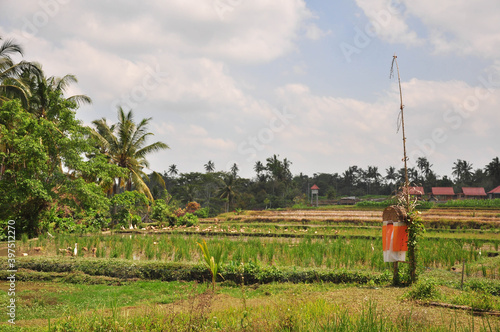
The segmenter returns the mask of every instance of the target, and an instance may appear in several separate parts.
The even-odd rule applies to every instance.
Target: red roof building
[[[420,196],[424,195],[424,188],[422,187],[409,187],[409,194],[411,195]]]
[[[486,198],[487,195],[483,187],[463,187],[462,189],[463,197],[469,199],[475,199],[473,198],[479,199]]]
[[[489,198],[500,198],[500,186],[497,187],[487,193]]]
[[[319,190],[320,189],[315,183],[311,188],[311,190]]]
[[[432,187],[432,196],[439,200],[448,200],[452,199],[456,197],[456,195],[452,187]]]

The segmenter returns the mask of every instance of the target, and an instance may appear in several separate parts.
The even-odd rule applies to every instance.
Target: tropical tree
[[[418,170],[419,170],[420,179],[423,181],[427,178],[432,171],[431,168],[432,166],[426,157],[419,157],[416,162]]]
[[[178,176],[178,170],[176,165],[175,164],[171,164],[173,165],[170,165],[168,171],[168,175],[170,175],[172,177],[176,176],[177,174]]]
[[[37,68],[30,62],[22,61],[18,63],[14,63],[12,56],[17,55],[23,55],[23,48],[12,40],[5,40],[0,46],[0,104],[5,101],[15,98],[19,98],[22,102],[23,106],[27,106],[30,95],[30,91],[28,86],[26,86],[20,76],[23,71],[36,72]],[[2,39],[0,36],[0,42]]]
[[[394,166],[390,166],[390,167],[386,169],[386,174],[385,178],[387,182],[387,183],[391,188],[391,190],[394,194],[396,190],[395,182],[397,180],[398,176],[398,175]]]
[[[493,187],[500,185],[500,162],[499,157],[495,157],[485,168],[486,175],[488,176],[493,183],[492,182]]]
[[[75,95],[68,97],[63,96],[71,84],[79,83],[75,75],[69,74],[62,77],[58,77],[52,76],[47,78],[44,73],[40,65],[34,64],[36,71],[25,69],[21,76],[28,86],[31,92],[31,96],[29,99],[29,105],[28,110],[39,118],[46,118],[57,119],[60,114],[58,114],[60,107],[57,103],[66,102],[65,105],[73,105],[72,108],[75,109],[84,104],[92,104],[91,98],[86,95]]]
[[[369,195],[370,191],[370,186],[372,183],[377,184],[379,183],[379,178],[380,180],[381,175],[378,171],[378,167],[374,166],[368,166],[368,167],[365,173],[365,176],[367,180],[367,192]]]
[[[93,133],[100,145],[101,151],[109,157],[110,162],[128,170],[128,174],[125,178],[119,177],[115,183],[113,190],[114,195],[118,192],[119,186],[125,186],[127,190],[132,190],[132,183],[138,191],[145,193],[150,200],[154,199],[145,181],[147,177],[143,170],[149,166],[146,156],[154,152],[169,148],[167,144],[159,141],[146,145],[147,138],[153,134],[148,131],[148,126],[151,118],[142,119],[138,124],[135,123],[132,110],[127,113],[119,106],[118,115],[118,123],[109,126],[105,118],[93,121],[96,128]],[[161,176],[157,173],[153,171],[153,175],[160,181]]]
[[[459,159],[457,159],[457,161],[453,163],[452,171],[452,175],[454,175],[457,183],[466,184],[471,182],[473,174],[473,168],[472,164],[467,162],[467,161]]]
[[[213,161],[211,160],[209,160],[204,166],[205,170],[207,173],[211,173],[215,171],[215,165]]]
[[[349,166],[347,170],[343,172],[342,176],[344,184],[348,191],[348,193],[351,193],[353,187],[356,186],[359,178],[360,172],[358,166]]]
[[[258,180],[262,182],[266,180],[266,176],[262,173],[266,170],[266,168],[261,161],[256,161],[255,165],[254,166],[254,171],[256,172],[257,178]]]
[[[239,172],[239,168],[237,164],[238,163],[234,163],[231,167],[230,171],[231,171],[232,176],[236,178],[237,176],[238,170]]]
[[[226,210],[226,212],[228,212],[230,207],[233,203],[235,198],[237,195],[237,191],[236,187],[237,183],[236,178],[233,174],[229,173],[231,174],[226,174],[223,176],[221,186],[218,191],[217,194],[221,199],[225,200]]]
[[[76,213],[82,215],[98,211],[107,212],[108,203],[98,179],[102,180],[120,175],[120,169],[113,165],[108,164],[106,159],[98,153],[88,140],[90,129],[81,125],[75,118],[75,112],[69,108],[61,109],[62,118],[57,122],[37,117],[23,109],[20,100],[4,101],[0,108],[0,143],[4,151],[0,152],[1,164],[0,211],[0,220],[19,219],[18,229],[19,233],[38,234],[57,218],[64,217],[72,217]],[[84,160],[83,156],[90,154],[95,156],[90,160]]]

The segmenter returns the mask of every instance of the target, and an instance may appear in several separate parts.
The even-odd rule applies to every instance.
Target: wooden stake
[[[393,265],[393,285],[395,285],[395,286],[400,284],[399,275],[399,269],[398,262],[394,262]]]

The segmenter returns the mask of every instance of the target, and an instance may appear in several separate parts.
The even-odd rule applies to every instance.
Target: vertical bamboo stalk
[[[393,61],[396,65],[398,77],[398,81],[400,96],[400,106],[401,122],[403,141],[403,145],[404,159],[403,157],[404,165],[405,176],[404,191],[405,196],[406,208],[407,212],[409,212],[410,205],[409,190],[409,183],[407,163],[408,160],[406,148],[406,138],[405,134],[404,115],[404,106],[403,102],[401,82],[400,78],[399,67],[397,61],[397,57],[395,54],[393,57]]]
[[[404,108],[400,75],[399,68],[396,54],[393,57],[393,65],[395,62],[397,71],[398,79],[399,90],[400,100],[400,108],[401,124],[403,140],[403,151],[404,155],[403,157],[405,178],[405,182],[403,186],[403,192],[405,203],[405,208],[408,216],[411,211],[410,201],[409,184],[407,161],[408,161],[406,146],[405,124],[404,121]],[[409,260],[410,280],[412,282],[416,281],[416,247],[413,245],[409,247],[408,255]],[[409,238],[413,238],[412,234],[408,234]],[[408,228],[408,231],[411,232],[411,228]],[[413,222],[409,218],[408,222]],[[393,275],[393,279],[397,278]],[[392,67],[391,72],[392,74]]]

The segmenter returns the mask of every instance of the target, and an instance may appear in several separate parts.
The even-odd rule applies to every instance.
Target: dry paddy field
[[[382,210],[371,210],[343,209],[341,210],[334,209],[330,210],[295,210],[273,211],[250,211],[244,214],[237,215],[233,214],[227,214],[226,219],[231,221],[252,222],[295,222],[312,224],[317,223],[340,223],[367,224],[378,223],[382,221]],[[437,209],[431,209],[422,211],[422,218],[425,223],[433,229],[433,224],[438,223],[438,228],[450,224],[450,228],[456,228],[456,225],[471,223],[474,225],[496,227],[500,227],[500,210]]]

